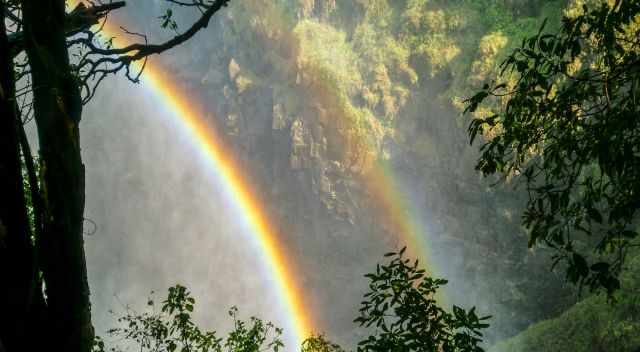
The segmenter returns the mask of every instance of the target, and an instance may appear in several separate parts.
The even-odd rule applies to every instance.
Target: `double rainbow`
[[[289,262],[288,258],[273,224],[267,219],[266,212],[262,207],[242,169],[217,134],[190,102],[190,98],[177,88],[177,84],[166,74],[161,66],[156,63],[147,63],[142,80],[145,88],[158,98],[175,119],[177,123],[199,151],[212,172],[225,188],[239,213],[250,229],[264,256],[265,265],[273,281],[288,320],[287,324],[293,331],[286,332],[293,335],[294,342],[299,346],[305,338],[319,328],[313,324],[309,310],[305,310],[302,291],[298,284],[294,270],[296,266]],[[370,196],[376,201],[378,210],[389,232],[394,233],[413,255],[419,257],[424,263],[427,258],[427,248],[420,223],[411,220],[410,207],[398,191],[398,186],[391,170],[384,162],[378,162],[360,180],[366,187]],[[121,34],[118,26],[110,19],[103,28],[105,35],[114,37]],[[69,0],[73,7],[80,0]],[[119,38],[118,44],[128,44]]]

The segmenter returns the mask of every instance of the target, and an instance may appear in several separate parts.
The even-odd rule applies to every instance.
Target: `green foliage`
[[[373,327],[376,333],[358,343],[358,351],[446,351],[482,351],[481,346],[482,330],[489,325],[483,322],[490,317],[477,317],[474,307],[468,311],[454,305],[452,313],[447,312],[438,306],[435,297],[437,290],[448,281],[441,279],[435,279],[425,276],[425,269],[419,269],[417,260],[412,263],[403,256],[405,249],[386,254],[390,259],[387,264],[377,266],[375,273],[364,275],[370,280],[369,292],[365,294],[360,311],[360,316],[354,321],[365,327]]]
[[[175,32],[177,32],[178,28],[177,22],[173,19],[173,11],[171,8],[167,8],[169,9],[166,9],[164,14],[162,14],[159,18],[161,21],[161,27],[166,29],[167,28]]]
[[[417,49],[425,56],[425,62],[430,68],[431,78],[443,70],[460,54],[461,50],[450,38],[445,35],[439,34],[435,34],[425,38],[424,44]]]
[[[426,277],[424,269],[419,269],[417,260],[412,263],[404,257],[405,248],[399,251],[385,254],[389,259],[387,264],[377,265],[375,273],[364,275],[370,280],[369,291],[364,296],[359,316],[355,320],[360,326],[372,329],[373,334],[358,343],[358,351],[423,352],[481,352],[482,330],[490,326],[484,322],[490,317],[477,317],[474,307],[467,311],[455,305],[451,314],[438,306],[435,297],[438,289],[448,281]],[[248,323],[239,319],[237,307],[228,311],[234,322],[234,328],[225,339],[217,337],[216,332],[204,331],[193,322],[192,315],[196,302],[185,287],[177,285],[170,288],[166,299],[162,302],[161,311],[156,313],[153,299],[147,300],[151,311],[140,314],[129,311],[117,321],[123,326],[107,331],[114,340],[125,344],[125,349],[118,346],[107,348],[103,339],[96,336],[93,352],[120,352],[133,345],[139,347],[140,351],[179,352],[247,352],[278,351],[285,346],[280,339],[282,330],[253,316]],[[301,352],[345,352],[340,346],[328,340],[322,335],[313,335],[302,342]]]
[[[238,319],[238,309],[234,307],[228,312],[234,321],[234,329],[229,335],[225,343],[223,350],[229,351],[250,352],[266,351],[271,350],[275,352],[279,351],[284,345],[279,337],[282,333],[281,329],[276,327],[270,322],[266,323],[255,317],[251,317],[249,324]],[[272,332],[274,336],[270,336]]]
[[[353,46],[359,56],[359,68],[364,78],[364,84],[361,90],[361,94],[365,102],[366,107],[372,110],[384,123],[394,119],[406,103],[410,94],[407,87],[416,85],[419,79],[417,73],[411,66],[409,62],[411,53],[408,47],[389,34],[381,32],[373,25],[365,21],[355,29],[353,36]]]
[[[147,300],[150,311],[139,314],[131,311],[117,320],[123,326],[109,330],[108,334],[116,341],[124,343],[124,347],[118,345],[105,349],[105,344],[103,338],[97,337],[95,341],[93,351],[98,352],[110,351],[115,352],[125,351],[132,344],[139,347],[139,351],[178,352],[254,352],[271,351],[276,352],[285,347],[280,339],[282,331],[271,323],[252,317],[248,323],[238,318],[238,310],[234,307],[230,309],[229,315],[233,320],[235,326],[225,339],[218,337],[215,331],[204,331],[193,322],[192,316],[195,306],[195,300],[184,286],[177,285],[168,289],[168,296],[162,303],[160,312],[155,312],[155,302],[151,299]]]
[[[622,276],[622,289],[616,293],[617,303],[612,306],[605,304],[606,297],[600,296],[594,296],[587,298],[556,318],[534,324],[526,330],[515,337],[499,343],[491,348],[490,352],[554,352],[577,351],[600,351],[605,352],[636,351],[640,346],[640,296],[638,292],[640,288],[640,256],[636,255],[629,263],[629,268]]]
[[[555,263],[566,262],[566,274],[569,281],[595,289],[604,288],[610,296],[620,286],[618,278],[628,248],[640,245],[634,225],[640,205],[640,160],[638,156],[640,141],[640,69],[640,27],[637,22],[640,11],[640,2],[618,1],[611,8],[607,2],[590,10],[585,7],[582,14],[564,18],[561,30],[556,34],[545,34],[542,27],[537,35],[528,38],[502,63],[502,72],[517,76],[517,81],[513,87],[505,83],[488,84],[468,101],[466,112],[474,112],[491,97],[504,97],[506,104],[498,114],[472,120],[469,129],[471,142],[479,135],[489,133],[492,137],[481,148],[482,153],[476,168],[486,175],[498,173],[506,177],[523,175],[529,195],[523,223],[530,231],[529,246],[543,244],[555,250]]]
[[[35,216],[33,200],[32,188],[29,182],[29,177],[27,168],[23,160],[21,158],[21,166],[23,187],[25,199],[27,214],[28,219],[32,242],[35,243],[35,235],[36,231]],[[40,173],[38,159],[33,157],[33,164],[36,169],[36,175]]]
[[[302,345],[301,352],[344,352],[344,350],[338,345],[328,340],[322,335],[317,335],[308,338],[304,341]]]
[[[493,32],[482,37],[479,44],[477,60],[472,63],[471,70],[471,75],[468,79],[472,82],[477,83],[484,81],[486,77],[494,71],[497,65],[496,58],[500,52],[508,43],[508,38],[501,32]]]
[[[268,61],[274,72],[284,72],[286,77],[268,77],[273,81],[281,81],[287,86],[286,80],[294,78],[297,85],[302,81],[322,81],[321,86],[331,86],[336,95],[341,96],[337,111],[354,110],[368,110],[364,115],[375,116],[380,126],[393,127],[417,90],[413,89],[423,82],[450,76],[451,80],[438,94],[450,101],[469,92],[469,83],[475,83],[492,73],[508,48],[525,36],[536,32],[536,21],[531,14],[520,16],[515,14],[521,6],[496,0],[468,1],[417,0],[403,1],[377,0],[351,0],[342,2],[284,0],[272,2],[262,0],[235,5],[240,7],[234,18],[233,40],[240,40],[266,54],[247,61]],[[499,51],[488,57],[482,53],[479,42],[486,34],[501,33]],[[545,1],[538,5],[531,5],[543,16],[558,12],[561,7],[557,1]],[[378,129],[359,131],[370,140],[376,141]],[[274,48],[282,48],[292,43],[296,57],[287,57],[287,53]],[[323,99],[327,92],[320,94],[314,91],[317,100],[324,100],[324,108],[336,99]],[[334,114],[336,121],[345,115],[339,112]],[[329,12],[322,9],[328,6]]]
[[[411,44],[415,52],[424,52],[432,76],[445,73],[451,76],[450,85],[440,93],[441,98],[451,102],[458,96],[466,96],[469,92],[484,76],[497,73],[497,65],[523,38],[535,34],[542,19],[546,18],[559,19],[563,5],[561,1],[535,1],[519,0],[505,1],[501,0],[447,1],[422,2],[422,25],[410,35],[405,37]],[[484,50],[487,44],[493,44],[498,50],[489,54]]]
[[[364,22],[368,22],[381,29],[386,29],[394,24],[395,11],[392,5],[394,0],[365,0],[363,1],[359,1],[363,7],[364,17]]]
[[[355,63],[357,59],[350,45],[346,40],[346,34],[328,25],[309,20],[304,20],[297,25],[294,32],[300,44],[300,64],[304,66],[314,66],[331,75],[336,84],[335,89],[341,92],[354,93],[361,83],[362,79]]]

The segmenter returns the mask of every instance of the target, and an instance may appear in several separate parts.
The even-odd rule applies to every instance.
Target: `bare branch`
[[[178,34],[166,42],[159,44],[149,44],[146,36],[121,27],[119,28],[127,35],[141,38],[144,43],[137,43],[119,48],[113,48],[111,39],[100,41],[99,38],[107,20],[106,12],[99,29],[93,31],[88,29],[76,32],[76,36],[70,39],[67,44],[69,48],[76,46],[79,47],[78,61],[74,68],[83,92],[83,103],[87,103],[94,95],[99,84],[109,75],[124,71],[126,78],[137,84],[146,65],[146,61],[149,56],[162,53],[179,45],[190,39],[199,31],[207,27],[213,15],[223,7],[227,6],[230,0],[213,0],[209,1],[195,0],[188,2],[181,0],[165,0],[168,2],[181,6],[197,8],[201,13],[199,19],[190,26],[184,33]],[[132,69],[131,63],[143,60],[140,68]]]
[[[216,0],[212,5],[208,6],[206,10],[200,18],[186,31],[161,44],[133,44],[122,48],[104,49],[93,47],[95,53],[106,55],[126,55],[121,57],[122,60],[131,62],[139,60],[151,55],[159,54],[185,42],[191,38],[199,31],[207,27],[212,16],[220,9],[228,4],[230,0]],[[168,1],[176,3],[173,0]]]
[[[65,34],[70,37],[76,34],[88,29],[92,26],[98,24],[100,19],[106,17],[109,12],[123,7],[127,4],[123,1],[118,1],[107,4],[97,5],[88,7],[82,3],[81,3],[72,11],[66,16],[65,23]],[[24,32],[17,32],[9,35],[9,45],[14,56],[24,50]],[[15,15],[11,19],[21,24],[21,20]]]

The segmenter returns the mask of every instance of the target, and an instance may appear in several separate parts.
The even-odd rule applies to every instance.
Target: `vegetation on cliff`
[[[536,321],[524,333],[495,345],[495,351],[576,350],[626,350],[638,347],[640,262],[626,251],[637,246],[637,178],[638,4],[626,1],[625,14],[603,11],[584,20],[582,5],[597,6],[603,1],[562,0],[257,0],[239,2],[220,20],[223,49],[212,58],[214,70],[201,81],[219,85],[224,99],[224,125],[230,138],[239,136],[259,102],[268,107],[274,139],[284,136],[291,147],[289,171],[312,169],[311,183],[324,206],[352,225],[357,202],[352,200],[351,190],[359,190],[355,177],[369,173],[374,163],[387,163],[420,180],[434,200],[424,200],[438,230],[437,246],[456,250],[447,263],[468,280],[459,284],[455,299],[473,290],[475,297],[492,297],[479,310],[494,312],[499,319],[487,342],[514,335]],[[202,17],[183,35],[160,45],[143,45],[118,49],[96,43],[89,27],[121,3],[79,8],[67,15],[62,1],[0,1],[0,14],[13,23],[0,39],[3,127],[0,182],[7,200],[0,208],[0,259],[10,289],[0,295],[0,306],[8,312],[0,321],[0,349],[40,348],[48,342],[71,351],[88,351],[93,334],[83,242],[84,175],[79,138],[82,107],[105,76],[122,70],[134,81],[129,64],[178,45],[207,25],[212,15],[228,2],[167,2],[199,9]],[[371,282],[356,322],[371,334],[357,345],[362,351],[480,351],[486,322],[471,309],[442,309],[433,297],[446,281],[430,278],[400,252],[368,276]],[[195,301],[184,286],[171,287],[159,313],[127,314],[110,333],[149,350],[277,351],[282,348],[279,328],[255,318],[243,323],[231,309],[235,329],[223,339],[190,321]],[[489,85],[471,101],[472,134],[488,141],[478,168],[486,174],[501,173],[508,185],[523,174],[538,197],[530,197],[521,229],[521,195],[503,187],[492,188],[467,168],[478,155],[464,145],[464,98],[493,76],[502,78],[504,85]],[[22,125],[23,117],[13,98],[25,76],[40,140],[40,170],[34,165]],[[547,271],[549,254],[559,252],[570,282],[605,288],[618,305],[610,306],[603,296],[588,296],[570,309],[575,291],[562,284],[563,275]],[[305,341],[302,351],[341,351],[340,347],[317,335]],[[76,66],[69,63],[74,45],[84,54]],[[162,19],[164,27],[178,31],[169,11]],[[77,15],[82,19],[81,29],[64,27]],[[544,18],[549,32],[561,31],[558,37],[538,32]],[[528,234],[531,242],[547,245],[530,251],[524,244]],[[15,51],[24,51],[25,62],[14,65]],[[496,88],[518,88],[516,93],[495,94]],[[595,259],[585,258],[583,248],[595,248]],[[33,331],[43,332],[44,339],[25,339]],[[575,232],[599,237],[576,241]],[[532,176],[538,171],[544,175],[545,186]],[[96,350],[108,348],[102,340],[96,340]],[[82,31],[86,37],[68,39]],[[527,169],[543,158],[539,168]]]
[[[558,317],[534,324],[515,337],[499,343],[488,350],[492,352],[539,352],[590,351],[616,352],[621,351],[636,351],[640,346],[640,256],[636,255],[629,260],[627,269],[621,277],[621,290],[615,294],[617,302],[614,306],[609,304],[606,297],[602,295],[590,296],[575,305]]]

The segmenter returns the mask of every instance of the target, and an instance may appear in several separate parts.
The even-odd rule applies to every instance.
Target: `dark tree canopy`
[[[637,214],[640,204],[640,2],[617,0],[589,8],[585,7],[580,15],[564,18],[559,33],[544,34],[544,24],[537,35],[524,40],[521,47],[512,52],[501,65],[502,77],[507,83],[495,82],[489,84],[467,101],[466,112],[473,112],[482,104],[493,106],[497,113],[489,117],[473,119],[468,128],[472,144],[478,135],[490,136],[481,148],[481,155],[476,168],[486,175],[498,174],[504,177],[524,180],[529,196],[522,222],[529,231],[529,246],[544,244],[555,251],[554,265],[564,263],[568,281],[595,289],[604,288],[610,294],[620,287],[618,276],[623,267],[628,250],[639,245],[637,226]]]

